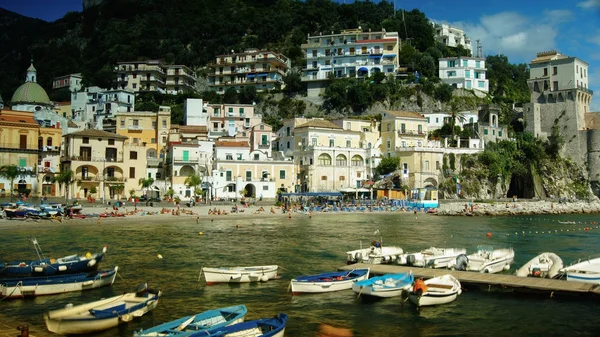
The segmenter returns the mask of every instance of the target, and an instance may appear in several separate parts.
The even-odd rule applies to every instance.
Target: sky
[[[556,50],[563,54],[579,58],[589,64],[589,86],[596,94],[592,101],[591,111],[600,112],[600,0],[487,0],[483,1],[465,0],[450,1],[436,0],[388,0],[395,4],[396,9],[411,10],[415,8],[425,13],[430,20],[440,23],[446,23],[462,28],[473,41],[481,40],[484,56],[500,54],[506,55],[511,63],[528,63],[535,58],[537,52]],[[30,17],[39,18],[46,21],[54,21],[64,16],[68,11],[82,11],[82,0],[0,0],[0,7]],[[349,3],[353,0],[335,0],[340,3]]]

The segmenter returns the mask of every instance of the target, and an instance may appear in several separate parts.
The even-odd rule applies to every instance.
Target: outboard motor
[[[146,283],[140,283],[136,289],[136,295],[137,297],[141,297],[145,296],[148,291],[148,284]]]
[[[466,254],[459,254],[456,259],[455,270],[461,271],[465,271],[467,267],[468,263],[468,258]]]
[[[412,254],[411,254],[407,256],[407,265],[412,266],[413,266],[416,260],[415,256]]]

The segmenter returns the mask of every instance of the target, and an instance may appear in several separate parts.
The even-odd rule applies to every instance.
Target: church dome
[[[19,87],[14,93],[11,100],[11,104],[24,103],[40,104],[49,105],[51,104],[50,100],[46,92],[40,85],[35,82],[26,82]]]

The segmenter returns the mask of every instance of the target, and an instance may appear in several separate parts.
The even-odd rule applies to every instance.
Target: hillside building
[[[149,60],[145,61],[119,62],[115,68],[117,84],[120,89],[127,90],[133,92],[156,92],[170,94],[174,95],[184,93],[192,93],[196,91],[196,87],[197,77],[193,70],[184,65],[166,65],[162,62],[158,60]]]
[[[76,74],[71,74],[58,77],[55,77],[52,83],[52,89],[55,90],[67,88],[71,92],[76,92],[81,90],[82,86],[82,80],[83,78],[81,73],[74,73]]]
[[[472,41],[465,33],[462,29],[445,24],[440,24],[432,22],[434,28],[435,34],[435,40],[440,43],[446,46],[451,47],[456,47],[460,45],[469,51],[471,56],[474,56],[473,52]]]
[[[463,89],[480,91],[486,93],[489,91],[489,81],[486,76],[485,59],[481,58],[461,56],[461,57],[439,58],[439,77],[441,81],[450,85],[455,88],[463,88]]]

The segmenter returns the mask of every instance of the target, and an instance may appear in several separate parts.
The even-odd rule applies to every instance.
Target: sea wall
[[[600,213],[600,201],[596,200],[591,202],[583,201],[570,202],[562,203],[550,201],[515,201],[480,203],[466,201],[463,203],[456,202],[452,203],[441,204],[436,214],[450,216],[491,216],[514,215],[554,214],[585,214]]]

